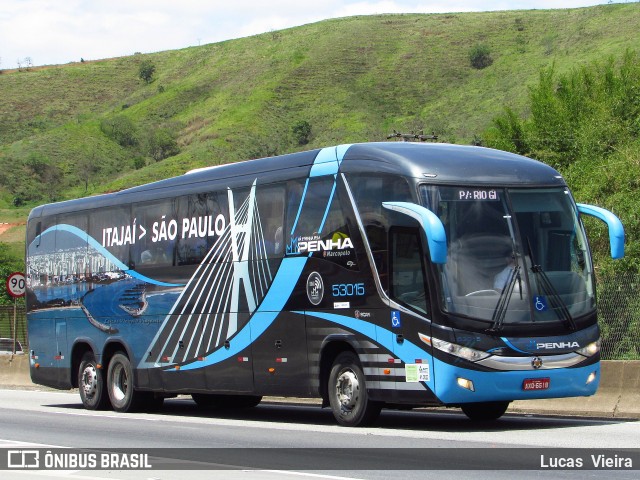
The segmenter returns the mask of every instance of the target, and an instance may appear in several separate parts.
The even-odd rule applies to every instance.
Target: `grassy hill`
[[[0,76],[0,221],[22,222],[31,205],[110,191],[183,173],[187,169],[341,143],[380,140],[393,130],[436,132],[443,141],[466,143],[483,133],[506,104],[520,114],[526,113],[528,87],[536,82],[541,68],[554,64],[558,73],[621,54],[628,49],[640,51],[640,3],[629,3],[578,9],[423,15],[387,15],[343,18],[231,41],[173,51],[18,71],[3,71]],[[469,56],[472,47],[486,46],[493,64],[480,70],[471,66]],[[291,129],[303,120],[312,126],[309,141],[302,146]],[[149,84],[138,77],[142,62],[151,62],[156,70]],[[158,153],[159,132],[173,142],[169,157]]]

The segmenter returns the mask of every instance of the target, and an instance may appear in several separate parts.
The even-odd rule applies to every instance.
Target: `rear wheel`
[[[382,404],[371,400],[368,395],[364,373],[355,353],[347,351],[340,353],[334,362],[329,376],[328,385],[329,402],[335,418],[340,425],[352,427],[368,425],[377,419],[380,413]]]
[[[145,398],[149,398],[147,392],[139,392],[135,391],[133,383],[133,370],[130,362],[127,356],[121,352],[117,352],[112,358],[109,364],[107,378],[107,386],[109,398],[114,411],[122,412],[129,412],[138,409],[142,404]]]
[[[460,406],[462,410],[468,418],[474,421],[489,421],[498,419],[505,413],[510,403],[509,401],[505,401],[501,402],[483,402],[464,404]]]
[[[84,408],[91,410],[99,410],[109,408],[109,398],[106,389],[105,382],[103,376],[103,371],[99,368],[92,352],[86,352],[83,356],[78,371],[78,385],[80,395]]]

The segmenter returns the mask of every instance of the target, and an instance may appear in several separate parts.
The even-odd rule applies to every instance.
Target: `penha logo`
[[[568,341],[564,342],[557,342],[537,343],[536,347],[538,350],[547,349],[545,350],[554,349],[580,348],[579,343],[575,341],[571,342]]]

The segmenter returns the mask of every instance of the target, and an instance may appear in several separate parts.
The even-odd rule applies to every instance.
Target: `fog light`
[[[461,387],[471,391],[475,391],[474,386],[472,381],[464,378],[458,377],[457,380],[458,385]]]
[[[596,379],[597,373],[598,372],[594,371],[588,377],[586,383],[587,385],[594,381]]]

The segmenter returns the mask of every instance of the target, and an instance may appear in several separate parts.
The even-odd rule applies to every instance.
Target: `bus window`
[[[294,238],[300,238],[313,239],[319,234],[326,211],[326,207],[335,183],[333,176],[326,176],[310,179],[303,194],[301,207],[297,210],[294,208],[289,209],[288,214],[287,224],[291,226],[290,235]],[[294,195],[297,196],[298,189],[290,189]]]
[[[180,227],[177,220],[177,198],[134,204],[131,218],[135,218],[137,223],[147,229],[145,235],[137,239],[132,249],[132,260],[135,265],[136,269],[152,266],[156,267],[173,265],[174,248]]]
[[[424,273],[424,256],[420,244],[420,238],[418,229],[406,229],[392,228],[390,236],[391,252],[391,298],[406,306],[427,315],[426,285]]]
[[[56,247],[57,251],[64,250],[64,262],[59,262],[65,266],[65,271],[60,273],[64,276],[64,281],[68,283],[77,283],[85,278],[92,269],[87,252],[89,242],[87,233],[88,227],[88,217],[85,212],[67,215],[58,215],[57,222],[59,226],[56,235]]]
[[[358,270],[360,262],[357,261],[356,250],[346,244],[347,239],[352,239],[352,235],[342,207],[342,203],[336,190],[325,221],[319,234],[322,240],[331,240],[332,246],[330,250],[322,253],[324,259],[340,265],[351,270]]]
[[[121,207],[112,207],[94,210],[89,217],[89,235],[99,242],[118,260],[125,265],[129,265],[130,261],[130,246],[133,242],[133,230],[130,206],[125,206]],[[115,273],[120,271],[120,268],[106,260],[104,262],[96,264],[94,274],[102,275],[108,272]]]
[[[197,194],[184,196],[179,199],[179,228],[176,252],[178,265],[197,265],[204,259],[215,239],[215,231],[216,219],[220,212],[218,205],[216,193],[210,194],[201,193]]]
[[[285,189],[285,185],[275,185],[271,186],[262,186],[257,188],[256,193],[256,201],[258,209],[258,219],[260,227],[258,231],[259,238],[269,258],[282,257],[284,252],[284,211]]]
[[[387,254],[388,224],[382,206],[382,201],[398,201],[413,202],[410,188],[406,180],[402,177],[387,175],[363,175],[359,174],[350,178],[350,184],[369,244],[371,248],[374,261],[383,285],[386,291],[386,280],[388,271]]]

